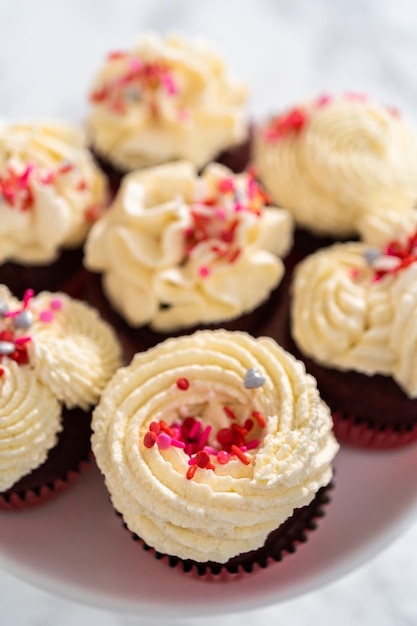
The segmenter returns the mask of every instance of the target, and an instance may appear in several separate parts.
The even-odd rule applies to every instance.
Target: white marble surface
[[[198,0],[62,0],[58,2],[50,0],[0,0],[0,115],[17,118],[38,117],[62,118],[82,123],[86,112],[86,94],[92,76],[107,51],[128,46],[142,30],[174,31],[207,37],[218,45],[236,72],[246,79],[252,90],[251,111],[256,118],[321,91],[364,91],[389,104],[395,105],[413,121],[417,123],[417,88],[415,78],[415,60],[417,56],[417,4],[412,0],[317,0],[313,2],[306,0]],[[242,614],[201,618],[173,623],[207,626],[215,621],[226,626],[259,626],[266,623],[290,623],[294,626],[302,626],[312,623],[343,626],[365,623],[369,626],[417,625],[417,522],[382,553],[367,564],[324,588],[282,604]],[[163,622],[167,620],[143,620],[140,615],[115,614],[67,600],[30,585],[0,569],[0,623],[9,626],[128,626]]]

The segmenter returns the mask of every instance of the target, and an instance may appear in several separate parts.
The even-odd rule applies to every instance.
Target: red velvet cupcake
[[[200,169],[213,160],[219,160],[236,171],[241,171],[247,164],[250,147],[249,126],[244,109],[247,97],[244,85],[229,75],[219,54],[207,42],[171,36],[163,38],[153,32],[142,36],[132,50],[111,52],[95,78],[90,95],[91,108],[88,122],[93,152],[110,176],[116,189],[122,176],[131,171],[177,160],[188,160]]]
[[[0,418],[1,426],[0,449],[0,510],[16,510],[39,504],[55,496],[72,484],[90,458],[90,429],[91,409],[96,403],[104,386],[121,362],[119,345],[112,330],[91,307],[62,293],[43,292],[35,296],[31,290],[27,290],[21,302],[12,297],[8,289],[0,284]]]
[[[363,94],[346,93],[339,96],[326,95],[304,102],[267,120],[255,133],[254,150],[254,163],[260,180],[276,204],[287,209],[293,214],[296,224],[294,248],[289,263],[292,267],[305,256],[331,243],[359,238],[373,245],[381,245],[405,231],[412,229],[417,224],[417,135],[414,128],[401,117],[396,109],[379,104]]]
[[[269,338],[255,339],[247,333],[219,330],[198,332],[163,342],[145,352],[138,353],[128,367],[120,369],[109,382],[93,415],[92,447],[98,465],[104,476],[115,510],[119,512],[129,530],[155,557],[180,570],[206,580],[226,580],[264,568],[292,552],[303,542],[323,514],[332,477],[332,462],[338,447],[333,435],[329,409],[320,398],[314,379],[306,373],[303,365]]]
[[[48,289],[54,291],[64,288],[65,284],[82,268],[82,245],[93,221],[98,218],[107,202],[107,188],[104,176],[95,165],[79,131],[67,125],[50,123],[4,123],[0,124],[0,283],[7,285],[18,297],[22,297],[28,283],[37,291]]]
[[[298,265],[292,287],[291,321],[282,308],[281,322],[269,330],[284,345],[304,360],[307,369],[317,380],[321,395],[332,409],[335,432],[340,441],[368,448],[384,449],[403,446],[417,439],[417,366],[415,344],[417,333],[416,313],[417,309],[417,236],[413,234],[394,241],[382,249],[373,248],[363,243],[338,244],[319,251],[307,258]],[[289,339],[289,324],[295,344]]]
[[[269,205],[268,197],[249,171],[235,176],[229,169],[216,163],[209,164],[200,176],[190,162],[178,162],[134,172],[126,177],[109,211],[92,227],[85,248],[85,265],[91,271],[100,272],[104,295],[97,287],[97,281],[87,282],[86,297],[107,318],[137,343],[136,351],[144,345],[148,347],[171,335],[190,331],[198,327],[216,327],[226,325],[230,328],[250,331],[264,321],[272,309],[271,305],[284,273],[283,258],[291,247],[293,223],[289,212]],[[118,314],[111,317],[111,308]]]

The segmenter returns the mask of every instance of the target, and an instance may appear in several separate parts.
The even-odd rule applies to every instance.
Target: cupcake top
[[[243,110],[246,100],[246,90],[244,86],[229,76],[221,58],[207,43],[170,36],[164,39],[153,32],[142,36],[131,51],[110,52],[94,83],[90,96],[91,110],[89,121],[92,142],[96,151],[120,168],[126,171],[149,166],[177,159],[186,159],[201,167],[223,150],[244,140],[247,134],[247,120]]]
[[[90,270],[104,272],[104,288],[112,304],[133,327],[148,324],[156,330],[166,331],[235,318],[259,305],[280,282],[284,269],[280,256],[285,255],[292,243],[292,218],[287,211],[267,206],[268,198],[251,173],[235,175],[222,165],[210,163],[200,177],[190,162],[176,162],[132,173],[126,176],[110,210],[93,227],[87,240],[85,263]]]
[[[85,410],[96,403],[106,383],[121,363],[119,345],[112,330],[91,307],[62,293],[43,292],[35,296],[31,290],[27,290],[22,302],[15,299],[4,285],[0,286],[0,491],[6,490],[20,478],[43,463],[50,449],[55,445],[58,433],[61,429],[61,414],[63,404],[68,408],[80,407]]]
[[[122,515],[129,529],[159,552],[201,562],[212,561],[223,563],[233,556],[262,546],[268,534],[288,518],[295,508],[309,504],[319,488],[329,483],[332,476],[331,464],[338,447],[331,431],[332,425],[328,408],[320,399],[314,379],[305,372],[304,365],[282,349],[270,338],[255,339],[246,333],[219,331],[202,331],[175,339],[169,339],[146,352],[137,354],[129,366],[118,371],[108,385],[93,415],[92,447],[115,507]]]
[[[0,263],[11,260],[23,264],[46,264],[56,259],[62,247],[74,247],[82,243],[92,222],[98,215],[105,204],[107,195],[105,179],[94,164],[81,133],[75,129],[63,124],[36,123],[30,124],[15,124],[0,120]]]
[[[298,225],[320,234],[330,235],[336,238],[359,236],[370,243],[381,244],[407,230],[413,230],[417,222],[417,135],[394,109],[377,104],[365,96],[354,94],[339,96],[324,96],[303,104],[269,120],[257,133],[254,159],[261,180],[276,203],[292,211]]]
[[[410,398],[417,398],[417,361],[415,348],[417,335],[417,233],[392,242],[384,248],[374,248],[364,243],[353,243],[339,244],[321,250],[302,261],[297,268],[293,286],[292,331],[295,340],[301,350],[314,360],[328,367],[343,370],[352,370],[370,375],[379,374],[390,375]]]

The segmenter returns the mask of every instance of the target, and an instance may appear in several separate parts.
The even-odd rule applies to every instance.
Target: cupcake
[[[292,219],[288,211],[268,206],[268,198],[249,171],[236,175],[220,164],[209,164],[200,177],[190,162],[176,162],[127,174],[111,208],[91,229],[85,248],[85,265],[90,270],[101,273],[105,296],[125,322],[121,329],[144,327],[141,337],[152,343],[172,333],[202,325],[221,324],[231,320],[240,328],[240,324],[254,325],[269,312],[259,305],[266,303],[281,280],[285,268],[280,257],[286,256],[292,242]],[[87,298],[107,317],[106,304],[100,296],[94,299],[94,288],[89,285]],[[155,331],[161,335],[146,334],[147,330]],[[120,320],[110,319],[117,325]]]
[[[291,319],[292,335],[309,372],[315,377],[321,394],[332,410],[336,434],[341,441],[369,448],[384,448],[399,447],[417,439],[417,360],[415,348],[417,332],[417,233],[392,242],[381,250],[360,242],[340,244],[318,251],[301,262],[296,269],[292,292]],[[276,334],[277,339],[286,342],[282,334]]]
[[[203,41],[187,40],[173,36],[162,38],[153,32],[142,36],[131,50],[110,53],[94,81],[90,96],[91,109],[88,122],[93,150],[117,186],[123,174],[140,168],[153,166],[174,160],[188,160],[200,168],[211,161],[225,159],[225,164],[240,172],[244,168],[249,158],[248,123],[244,109],[247,97],[244,85],[229,75],[222,59],[212,47]]]
[[[0,283],[6,284],[18,297],[22,297],[27,285],[31,285],[37,291],[44,289],[54,290],[61,289],[82,266],[82,245],[91,224],[99,215],[107,200],[107,191],[104,175],[99,171],[85,146],[82,134],[67,125],[43,123],[21,124],[0,121]]]
[[[0,286],[0,510],[21,509],[39,504],[55,496],[74,482],[90,457],[91,407],[95,405],[104,386],[121,363],[119,345],[112,330],[91,307],[62,293],[43,292],[34,296],[32,290],[27,290],[21,302],[15,299],[4,285]]]
[[[366,96],[349,93],[341,96],[323,96],[295,107],[267,121],[256,133],[254,161],[259,177],[274,202],[292,212],[297,225],[294,249],[294,263],[318,248],[338,241],[359,238],[375,245],[381,245],[405,231],[411,231],[417,225],[417,136],[414,130],[394,109],[376,103]]]
[[[332,463],[338,447],[331,431],[330,411],[320,398],[313,378],[306,373],[303,365],[269,338],[256,339],[246,333],[215,330],[169,339],[146,352],[138,353],[128,367],[121,368],[109,382],[93,415],[92,447],[115,508],[134,537],[171,566],[204,578],[229,578],[265,567],[295,549],[299,542],[306,541],[308,531],[315,527],[317,517],[324,514],[323,506],[332,477]]]

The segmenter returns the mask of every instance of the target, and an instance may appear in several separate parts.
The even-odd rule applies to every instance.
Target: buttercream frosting
[[[314,379],[305,372],[304,365],[282,349],[270,338],[255,339],[246,333],[219,331],[202,331],[176,339],[169,339],[146,352],[137,354],[129,366],[118,371],[107,386],[93,414],[92,446],[99,467],[104,475],[114,506],[122,515],[129,529],[159,552],[202,562],[210,560],[223,563],[233,556],[262,546],[268,534],[291,516],[294,509],[309,504],[319,488],[329,483],[332,476],[331,463],[339,447],[333,436],[329,409],[320,399]]]
[[[415,353],[415,345],[417,333],[416,315],[417,307],[417,249],[415,235],[393,243],[382,249],[373,248],[364,243],[352,243],[340,244],[321,250],[307,258],[297,266],[293,287],[292,314],[292,333],[297,344],[303,353],[327,367],[360,372],[368,375],[381,374],[391,376],[410,398],[417,398],[417,361]]]
[[[212,160],[221,151],[244,140],[247,134],[247,123],[244,107],[246,100],[246,87],[229,75],[219,54],[206,42],[171,36],[163,38],[153,32],[142,36],[131,50],[110,53],[95,79],[90,96],[91,110],[88,120],[92,142],[96,151],[126,171],[179,159],[188,159],[200,167]]]
[[[255,142],[255,163],[261,180],[275,202],[292,211],[297,224],[318,234],[326,234],[339,238],[359,235],[364,241],[381,245],[405,231],[412,231],[417,223],[417,136],[414,130],[394,109],[377,104],[367,97],[356,94],[346,94],[338,97],[323,96],[313,101],[305,103],[271,119],[259,129]]]
[[[22,302],[16,301],[5,286],[0,285],[0,491],[6,490],[21,478],[46,460],[49,451],[56,443],[58,434],[62,429],[61,419],[62,407],[72,408],[76,406],[86,410],[97,401],[104,386],[121,363],[120,348],[112,330],[91,307],[64,294],[43,292],[36,296],[28,289]]]
[[[267,197],[250,173],[236,175],[220,164],[209,164],[200,177],[190,162],[176,162],[128,174],[125,178],[114,202],[107,213],[91,229],[85,248],[85,265],[91,270],[103,273],[104,290],[112,304],[133,327],[148,324],[154,329],[164,331],[235,318],[253,309],[266,299],[282,278],[284,267],[280,257],[287,253],[292,243],[293,220],[288,211],[269,206]]]
[[[84,135],[76,129],[63,124],[43,123],[10,123],[0,120],[0,263],[11,260],[23,264],[46,264],[56,259],[62,249],[79,246],[83,242],[92,222],[100,213],[106,203],[107,193],[104,177],[95,165],[86,147]]]

